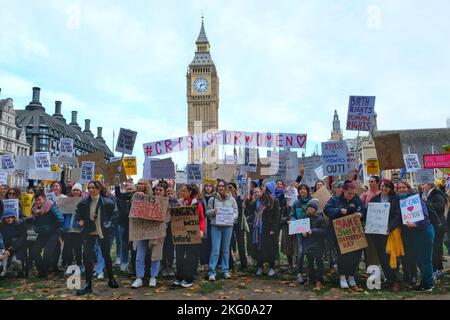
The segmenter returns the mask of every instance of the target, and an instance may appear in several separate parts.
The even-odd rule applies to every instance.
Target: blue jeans
[[[209,268],[210,270],[209,275],[216,275],[216,269],[219,258],[220,250],[222,254],[221,265],[221,269],[222,273],[229,272],[229,266],[230,246],[233,230],[233,226],[217,226],[211,225],[211,233],[212,249],[211,256],[209,262]]]
[[[414,244],[414,248],[416,259],[419,269],[421,273],[421,285],[427,288],[431,288],[434,284],[433,275],[433,270],[432,259],[433,251],[434,229],[432,225],[429,225],[425,227],[420,227],[416,229],[415,237],[413,238]]]
[[[127,264],[129,261],[129,228],[128,226],[118,225],[119,229],[120,246],[121,247],[120,254],[121,255],[117,254],[117,256],[121,258],[121,263]],[[116,241],[118,242],[117,238],[116,236]]]
[[[148,249],[149,241],[147,240],[139,240],[138,242],[137,240],[136,257],[136,277],[141,279],[144,278],[145,274],[145,262],[146,254]],[[156,277],[158,276],[160,264],[161,260],[157,261],[152,261],[151,264],[151,277],[157,278]]]

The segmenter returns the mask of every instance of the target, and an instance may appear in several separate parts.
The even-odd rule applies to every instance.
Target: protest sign
[[[16,171],[26,171],[30,169],[35,169],[35,163],[34,156],[27,156],[19,155],[17,156],[16,157],[16,161],[15,165]]]
[[[130,176],[137,175],[137,161],[136,157],[125,157],[123,160],[123,164],[125,171],[126,176]]]
[[[166,236],[166,224],[161,222],[152,221],[143,219],[135,218],[129,218],[129,241],[148,240],[160,239]]]
[[[188,164],[186,168],[187,178],[187,183],[190,184],[194,182],[194,183],[198,184],[202,183],[202,166],[199,164]]]
[[[150,167],[150,175],[149,179],[174,179],[175,177],[175,166],[172,160],[172,158],[169,158],[165,159],[153,159],[148,162],[148,164]],[[148,171],[147,173],[146,177],[147,175],[148,177]]]
[[[69,214],[74,214],[78,204],[84,199],[81,197],[68,197],[66,198],[60,198],[59,201],[59,208],[62,213]]]
[[[424,168],[433,169],[441,169],[450,168],[450,154],[430,154],[426,155],[423,155],[423,166]]]
[[[173,239],[174,245],[193,244],[200,244],[201,242],[199,217],[197,211],[197,206],[192,206],[188,207],[179,207],[171,209],[171,228]]]
[[[368,206],[365,229],[365,234],[375,234],[388,235],[388,221],[389,217],[390,203],[380,203],[370,202]]]
[[[80,168],[83,161],[88,161],[95,162],[97,169],[103,168],[102,167],[105,162],[105,153],[101,151],[99,152],[91,153],[83,155],[78,156],[78,166],[79,164]]]
[[[8,185],[8,172],[0,171],[0,185]]]
[[[375,147],[376,147],[377,157],[379,161],[380,170],[399,169],[403,168],[404,164],[402,148],[400,137],[400,134],[392,134],[377,136],[374,137]]]
[[[420,169],[416,171],[417,182],[418,184],[422,184],[432,182],[434,181],[434,174],[433,169]]]
[[[102,182],[103,178],[103,175],[101,174],[95,174],[94,176],[94,180],[97,181],[98,181]]]
[[[15,215],[18,220],[19,216],[19,199],[4,199],[3,202],[4,208],[3,215],[9,214],[11,213],[15,214]]]
[[[367,175],[379,175],[379,161],[376,159],[369,159],[365,161],[367,162],[366,163]]]
[[[41,180],[56,181],[60,181],[61,179],[61,171],[56,172],[52,171],[45,170],[39,169],[41,170],[34,169],[30,169],[28,173],[28,179],[35,180]]]
[[[226,181],[230,181],[235,175],[237,166],[233,164],[232,165],[226,164],[222,164],[220,165],[216,165],[213,169],[213,174],[212,172],[213,177],[217,179],[221,179]]]
[[[318,180],[322,180],[324,176],[323,175],[323,165],[320,165],[322,166],[316,168],[315,170],[314,168],[314,171],[318,179]]]
[[[22,193],[20,197],[20,201],[19,202],[22,208],[24,216],[27,218],[31,217],[31,210],[33,202],[33,195],[28,194],[26,193]]]
[[[74,157],[74,140],[70,138],[61,138],[60,141],[59,145],[60,147],[60,156],[70,158]]]
[[[0,170],[6,171],[11,173],[15,171],[15,164],[14,155],[10,154],[6,154],[8,155],[4,155],[0,156],[1,162],[1,166]]]
[[[400,207],[402,216],[403,224],[418,222],[424,220],[424,215],[423,213],[421,199],[419,193],[405,199],[400,199]]]
[[[101,166],[102,170],[98,170],[97,165],[96,163],[96,173],[101,175],[102,173],[104,181],[103,179],[105,185],[109,186],[113,185],[118,181],[114,181],[118,173],[119,168],[120,166],[120,171],[119,180],[123,182],[127,179],[123,165],[122,161],[119,160],[114,162],[106,163],[103,162]]]
[[[405,154],[404,157],[404,162],[406,169],[406,170],[408,173],[415,172],[420,169],[420,164],[419,159],[417,154]]]
[[[323,186],[313,194],[312,193],[312,197],[318,199],[319,201],[319,207],[322,211],[323,210],[326,204],[331,198],[332,196],[326,186]]]
[[[174,152],[180,152],[188,150],[193,150],[210,146],[225,145],[233,145],[237,147],[261,147],[270,148],[274,147],[281,148],[306,148],[307,134],[281,133],[246,132],[242,131],[230,131],[222,130],[220,131],[211,131],[201,134],[158,141],[147,143],[143,145],[144,150],[144,154],[148,157],[158,156]]]
[[[351,252],[365,248],[368,246],[365,236],[363,225],[362,227],[360,216],[357,214],[352,214],[344,217],[333,220],[333,225],[339,246],[341,254],[345,254]]]
[[[36,152],[34,153],[35,161],[35,168],[38,170],[44,170],[51,171],[51,167],[50,156],[49,152]]]
[[[163,222],[168,218],[167,214],[169,206],[169,197],[160,197],[151,195],[147,195],[142,193],[138,193],[134,195],[129,215],[130,218],[137,218],[154,221],[158,221]]]
[[[248,172],[256,172],[257,162],[257,149],[255,148],[245,148],[244,151],[244,161],[242,166],[241,164],[240,170],[241,174]]]
[[[345,141],[332,141],[328,142],[322,142],[322,157],[323,171],[325,175],[329,176],[333,176],[346,175],[348,171],[347,162],[347,145]]]
[[[233,226],[234,224],[234,208],[230,207],[218,207],[217,209],[216,220],[216,224],[220,226]]]
[[[74,180],[75,181],[80,181],[81,177],[81,168],[74,168],[70,170],[70,178]]]
[[[288,156],[286,163],[286,178],[285,176],[286,181],[295,181],[297,178],[299,174],[299,164],[297,152],[290,152],[289,151]]]
[[[376,96],[350,96],[349,103],[347,119],[347,124],[346,129],[353,131],[372,131],[373,125],[374,111]]]
[[[444,145],[442,148],[442,153],[445,154],[450,154],[450,144],[448,145]],[[450,169],[443,169],[443,173],[446,175],[450,175]]]
[[[133,153],[134,145],[136,140],[137,132],[127,129],[121,128],[120,131],[115,151],[130,155]]]
[[[74,157],[58,156],[52,156],[51,159],[51,163],[57,165],[78,166],[78,159]]]
[[[356,139],[348,139],[347,141],[346,139],[347,147],[347,162],[348,172],[349,172],[353,171],[356,167],[357,149],[357,143]]]
[[[309,232],[311,230],[310,227],[310,218],[305,218],[307,219],[300,219],[292,221],[289,224],[289,235],[291,235],[305,233]]]
[[[89,161],[83,161],[82,163],[81,170],[81,174],[80,183],[85,184],[86,184],[93,180],[94,179],[95,169],[95,162]]]

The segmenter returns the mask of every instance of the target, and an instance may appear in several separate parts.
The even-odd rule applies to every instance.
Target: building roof
[[[204,22],[202,17],[202,20],[201,29],[198,38],[196,42],[197,44],[202,43],[209,43],[209,42],[207,38],[204,26]]]
[[[423,156],[425,154],[438,154],[442,153],[442,146],[450,143],[450,128],[436,128],[434,129],[422,129],[400,130],[380,130],[375,132],[375,136],[399,133],[401,141],[403,153],[405,154],[410,153],[417,153],[422,166]]]
[[[193,61],[191,63],[192,66],[209,66],[214,65],[209,50],[209,42],[206,35],[203,19],[202,20],[201,29],[198,38],[196,42],[197,46],[197,48],[206,47],[201,45],[205,43],[207,49],[206,50],[200,49],[197,50],[194,57]]]

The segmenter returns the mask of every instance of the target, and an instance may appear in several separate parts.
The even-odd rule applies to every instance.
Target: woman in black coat
[[[83,261],[85,265],[85,271],[86,283],[81,289],[77,291],[77,295],[83,295],[92,292],[92,280],[94,253],[94,247],[97,240],[98,240],[105,263],[107,275],[109,279],[108,284],[109,288],[118,288],[118,284],[113,276],[112,261],[110,253],[111,245],[109,241],[110,235],[114,228],[113,220],[117,219],[117,210],[115,205],[110,199],[105,196],[105,190],[101,183],[97,181],[91,181],[88,185],[89,197],[81,201],[77,206],[76,212],[79,223],[82,229],[83,243],[84,250],[83,255]]]
[[[380,185],[381,193],[373,198],[372,198],[370,202],[386,203],[390,203],[387,235],[377,234],[369,234],[366,236],[371,238],[375,247],[377,254],[391,290],[397,293],[400,289],[400,286],[398,282],[398,269],[391,269],[389,261],[391,256],[386,253],[386,246],[389,234],[397,228],[402,226],[401,209],[400,210],[399,200],[394,188],[394,184],[389,180],[384,179],[379,183]]]

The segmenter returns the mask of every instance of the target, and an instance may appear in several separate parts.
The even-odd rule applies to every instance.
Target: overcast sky
[[[375,95],[379,130],[445,127],[449,112],[450,80],[450,22],[448,18],[450,2],[446,0],[297,0],[287,1],[197,0],[159,1],[137,0],[126,1],[112,0],[69,1],[53,0],[0,0],[0,86],[3,98],[14,98],[16,109],[22,109],[30,102],[33,86],[42,87],[41,99],[49,114],[54,114],[54,100],[61,100],[64,117],[70,122],[71,110],[79,110],[78,123],[84,128],[84,118],[92,119],[91,128],[95,135],[97,126],[104,126],[104,137],[112,150],[112,131],[124,126],[139,132],[134,154],[143,159],[142,143],[181,136],[187,134],[186,69],[192,60],[203,14],[211,51],[220,79],[220,129],[307,133],[309,137],[307,151],[311,154],[316,144],[329,139],[334,109],[337,109],[344,128],[349,95]],[[346,132],[345,137],[354,137],[356,132]]]

